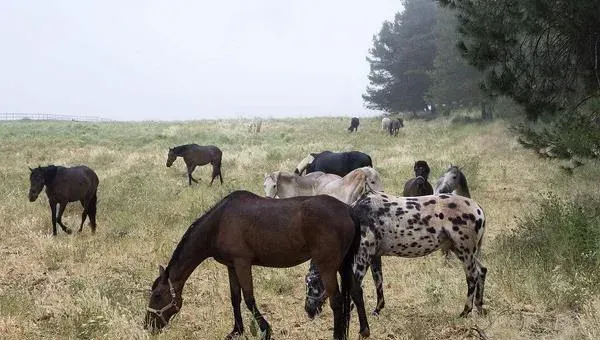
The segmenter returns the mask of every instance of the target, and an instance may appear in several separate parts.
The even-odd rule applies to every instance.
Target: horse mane
[[[57,175],[58,167],[52,164],[45,167],[39,167],[43,172],[45,185],[52,184]]]
[[[189,242],[195,238],[193,236],[195,232],[202,231],[201,227],[210,219],[216,217],[215,215],[223,209],[231,200],[233,195],[239,192],[233,192],[228,195],[212,207],[190,225],[186,231],[177,245],[165,270],[168,278],[168,270],[175,262],[180,260],[184,249],[188,242]]]
[[[457,167],[459,173],[458,177],[459,183],[464,192],[467,196],[468,197],[470,197],[470,194],[467,182],[466,177]]]
[[[177,146],[173,148],[172,149],[176,156],[181,156],[182,153],[186,151],[195,144],[186,144],[184,145]]]

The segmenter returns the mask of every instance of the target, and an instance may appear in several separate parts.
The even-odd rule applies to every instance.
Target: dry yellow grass
[[[488,315],[459,319],[466,291],[463,272],[458,262],[446,267],[440,254],[418,259],[384,258],[384,275],[387,306],[380,317],[370,317],[372,339],[455,339],[476,338],[475,325],[491,339],[595,339],[600,337],[600,298],[592,297],[581,311],[551,310],[546,302],[535,297],[527,283],[535,278],[499,278],[497,268],[511,268],[493,249],[495,237],[516,227],[515,218],[534,208],[540,192],[552,191],[564,196],[598,192],[600,175],[597,164],[587,164],[570,176],[558,169],[556,161],[541,159],[520,147],[501,120],[490,124],[453,125],[443,118],[432,122],[408,121],[397,139],[380,132],[378,119],[362,119],[358,134],[347,134],[348,118],[270,120],[264,121],[260,135],[247,132],[247,121],[203,121],[183,123],[122,123],[88,124],[72,122],[13,122],[0,124],[0,186],[2,231],[0,239],[0,339],[137,339],[150,337],[140,326],[147,301],[147,289],[157,274],[157,264],[165,264],[188,225],[221,198],[234,189],[245,189],[261,194],[263,174],[275,170],[290,170],[309,152],[325,150],[361,150],[371,155],[389,193],[400,195],[404,181],[412,175],[412,162],[422,158],[430,164],[433,182],[451,163],[461,165],[469,180],[473,197],[485,208],[488,220],[483,259],[489,270],[486,292]],[[27,201],[29,167],[49,163],[69,165],[85,164],[96,170],[100,178],[97,234],[92,236],[87,225],[82,234],[51,236],[50,214],[45,194],[32,204]],[[303,313],[305,264],[291,269],[254,268],[255,293],[259,306],[273,327],[275,339],[331,339],[332,314],[329,310],[312,322]],[[184,289],[184,307],[160,339],[223,339],[233,325],[226,269],[210,259],[197,268]],[[208,187],[210,167],[198,169],[195,176],[203,181],[188,188],[182,161],[178,159],[172,168],[165,168],[167,147],[191,142],[218,145],[224,152],[223,173],[225,184]],[[71,227],[79,223],[80,205],[72,203],[65,214],[64,222]],[[365,281],[366,306],[371,310],[376,302],[370,276]],[[249,340],[250,314],[244,310],[244,320]],[[357,319],[353,315],[351,337],[357,337]]]

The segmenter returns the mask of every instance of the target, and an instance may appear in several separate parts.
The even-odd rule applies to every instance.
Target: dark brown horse
[[[46,191],[49,202],[52,215],[52,219],[53,235],[57,235],[57,231],[56,224],[58,223],[66,234],[71,234],[71,230],[64,225],[61,219],[68,202],[80,201],[83,207],[82,219],[79,231],[81,233],[86,216],[89,216],[92,232],[94,233],[96,229],[96,219],[97,187],[99,183],[99,179],[93,170],[85,166],[78,166],[67,168],[60,166],[49,165],[49,166],[30,169],[30,182],[29,199],[31,202],[35,201],[45,185]],[[59,206],[57,215],[57,203]]]
[[[350,208],[345,204],[327,195],[297,197],[285,199],[264,198],[246,191],[235,191],[224,198],[190,226],[175,249],[167,267],[159,267],[159,277],[154,281],[143,326],[154,333],[165,327],[182,306],[182,291],[186,281],[198,265],[206,259],[211,257],[228,268],[230,289],[234,318],[234,326],[227,340],[242,334],[244,330],[240,308],[242,294],[247,307],[251,312],[260,329],[263,339],[270,339],[271,327],[259,311],[254,297],[251,267],[255,265],[268,267],[281,268],[296,266],[312,258],[320,273],[334,314],[334,339],[346,339],[350,314],[350,295],[358,310],[364,312],[361,287],[353,284],[352,264],[358,244],[357,224],[350,214]],[[341,293],[338,288],[337,271],[341,274]],[[368,336],[368,328],[360,332]]]
[[[202,146],[195,144],[188,144],[170,148],[169,147],[168,158],[166,164],[167,168],[171,166],[178,156],[183,158],[187,168],[189,185],[191,185],[192,181],[199,182],[191,176],[197,165],[198,166],[202,166],[209,163],[213,166],[212,177],[210,184],[211,185],[216,177],[219,176],[221,184],[223,183],[221,169],[222,151],[217,147],[212,145],[206,146]]]
[[[414,169],[415,177],[407,181],[404,186],[403,195],[405,197],[412,197],[429,195],[433,195],[433,188],[428,181],[428,177],[430,172],[430,169],[428,165],[425,161],[420,160],[414,163]]]
[[[389,126],[389,134],[395,136],[397,136],[400,128],[404,127],[402,118],[395,118],[397,119],[392,119]]]

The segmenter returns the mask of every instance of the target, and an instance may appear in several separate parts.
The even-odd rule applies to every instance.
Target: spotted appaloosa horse
[[[355,260],[354,269],[358,282],[362,280],[371,264],[377,291],[377,306],[373,313],[378,313],[384,307],[383,280],[381,265],[381,256],[419,257],[430,254],[439,249],[451,250],[463,263],[468,288],[467,299],[461,316],[467,316],[473,308],[473,301],[479,312],[483,313],[483,293],[487,269],[480,261],[481,244],[485,228],[485,218],[483,210],[474,200],[460,196],[446,194],[416,197],[395,197],[379,192],[371,192],[362,196],[353,206],[353,217],[360,221],[361,229],[361,237],[359,249]],[[307,281],[308,287],[307,293],[313,294],[318,282],[314,280]],[[362,330],[367,325],[362,323],[366,321],[359,316]],[[318,301],[313,301],[313,307],[318,308]]]

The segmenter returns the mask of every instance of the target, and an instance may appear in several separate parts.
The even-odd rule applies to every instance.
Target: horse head
[[[265,196],[268,197],[274,198],[277,194],[278,188],[277,186],[279,181],[280,171],[277,171],[270,174],[265,174],[264,179],[263,188],[264,186]]]
[[[374,168],[370,167],[364,167],[360,169],[364,175],[365,190],[369,191],[383,191],[384,189],[383,185],[378,172]]]
[[[420,160],[416,161],[414,165],[414,169],[415,177],[419,177],[420,176],[426,179],[428,178],[430,171],[430,169],[426,161]]]
[[[172,282],[168,275],[168,273],[163,266],[159,266],[159,275],[152,285],[149,301],[146,314],[144,321],[144,329],[149,329],[154,334],[160,331],[167,325],[170,320],[180,309],[182,305],[182,299],[180,294],[178,295]]]
[[[173,163],[176,160],[177,156],[173,148],[169,148],[167,161],[166,162],[166,167],[170,167]]]
[[[48,167],[43,167],[39,166],[35,169],[29,168],[30,172],[30,183],[29,198],[30,202],[34,202],[45,185],[52,183],[57,173],[57,167],[53,165],[46,166]]]

